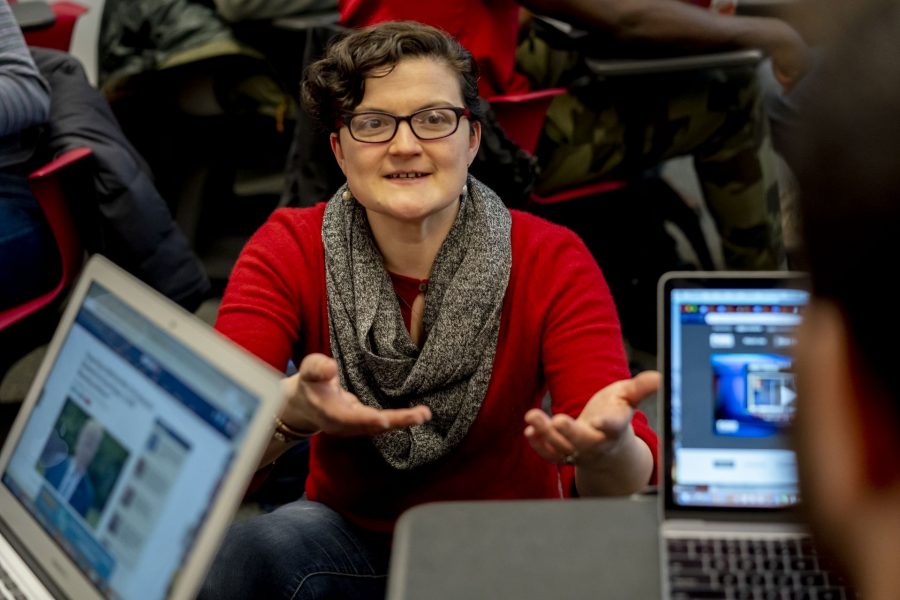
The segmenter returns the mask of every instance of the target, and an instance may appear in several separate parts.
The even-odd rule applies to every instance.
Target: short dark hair
[[[892,395],[900,409],[900,379],[896,375],[900,330],[896,297],[886,291],[900,261],[900,59],[900,2],[878,0],[865,9],[844,32],[841,41],[832,46],[810,83],[816,87],[810,101],[801,107],[803,119],[791,162],[799,183],[805,268],[810,271],[814,295],[834,302],[844,315],[857,357],[879,384]]]
[[[429,57],[445,63],[458,75],[464,103],[472,114],[472,120],[479,121],[483,118],[478,95],[478,69],[473,57],[460,43],[447,33],[433,27],[410,21],[398,21],[384,23],[351,32],[339,38],[329,46],[324,57],[308,66],[301,88],[303,106],[316,124],[329,132],[336,129],[342,115],[353,111],[361,102],[365,92],[365,78],[387,75],[403,58]]]

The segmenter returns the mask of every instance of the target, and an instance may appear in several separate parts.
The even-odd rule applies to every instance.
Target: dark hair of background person
[[[330,45],[324,57],[308,67],[301,88],[303,106],[318,126],[327,131],[335,131],[342,115],[353,111],[363,99],[365,78],[386,76],[402,59],[424,57],[433,58],[447,64],[459,77],[464,104],[472,112],[472,121],[481,121],[483,117],[478,95],[478,72],[476,63],[469,52],[451,36],[436,28],[414,22],[403,21],[386,23],[350,32]]]
[[[842,39],[833,46],[816,81],[817,91],[801,111],[803,120],[792,150],[792,163],[799,183],[805,268],[809,270],[815,295],[834,302],[844,315],[860,366],[867,369],[894,401],[894,413],[900,420],[900,379],[896,375],[900,330],[896,295],[888,292],[900,261],[900,2],[876,0],[845,29]]]

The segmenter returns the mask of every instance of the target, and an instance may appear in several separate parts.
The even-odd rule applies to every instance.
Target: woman
[[[653,478],[656,437],[633,406],[658,385],[655,373],[616,383],[628,374],[613,303],[595,262],[575,234],[529,215],[507,211],[494,193],[466,174],[480,141],[476,72],[472,57],[453,39],[434,28],[412,23],[388,23],[347,35],[310,68],[303,86],[304,103],[318,121],[331,130],[331,147],[348,183],[324,206],[278,211],[248,244],[235,268],[220,310],[217,328],[281,370],[292,357],[300,361],[299,373],[285,380],[289,396],[262,464],[270,463],[300,438],[312,437],[307,498],[232,527],[207,581],[205,597],[383,597],[391,528],[402,510],[426,501],[499,498],[549,498],[574,495],[628,494],[645,486]],[[552,397],[553,418],[539,409],[548,387]]]

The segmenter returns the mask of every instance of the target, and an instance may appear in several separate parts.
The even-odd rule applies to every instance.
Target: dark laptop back
[[[442,600],[511,598],[525,600],[602,598],[606,600],[636,600],[659,598],[656,497],[639,498],[562,500],[454,502],[421,505],[405,513],[398,522],[391,560],[387,598],[391,600]]]

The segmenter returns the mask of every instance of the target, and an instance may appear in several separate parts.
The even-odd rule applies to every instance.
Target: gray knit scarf
[[[340,383],[365,404],[377,408],[405,408],[421,404],[429,406],[433,416],[430,422],[374,436],[374,443],[388,464],[399,470],[412,469],[443,457],[463,439],[480,410],[491,375],[500,323],[500,317],[511,266],[511,216],[495,192],[469,176],[467,197],[462,198],[459,213],[433,264],[425,300],[423,323],[425,342],[420,350],[412,341],[402,319],[398,299],[373,238],[364,209],[354,200],[342,200],[343,186],[326,206],[322,232],[325,250],[327,302],[331,348],[338,364]]]

